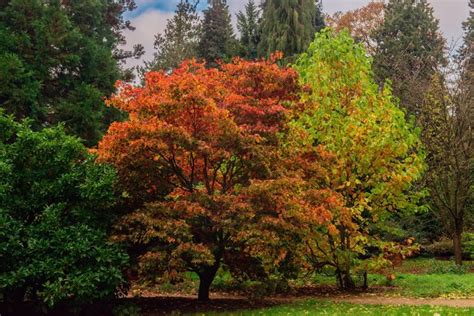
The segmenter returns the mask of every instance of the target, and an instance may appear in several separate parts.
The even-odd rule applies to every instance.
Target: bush
[[[430,274],[464,274],[468,272],[469,270],[469,266],[465,265],[459,266],[454,263],[455,262],[450,262],[447,264],[434,259],[430,261],[430,266],[428,272]]]
[[[429,245],[423,245],[422,249],[424,253],[430,256],[437,257],[444,257],[448,258],[454,256],[453,241],[450,239],[444,237],[440,239],[440,240]],[[463,258],[466,260],[468,260],[474,256],[474,233],[464,233],[462,236]]]
[[[117,246],[107,242],[106,230],[113,219],[110,209],[114,205],[115,195],[112,188],[115,180],[115,172],[111,167],[97,164],[77,138],[67,136],[61,127],[34,132],[24,123],[17,123],[0,113],[0,301],[11,306],[27,301],[39,309],[46,310],[62,305],[87,303],[116,295],[124,283],[122,271],[127,261],[127,255]]]
[[[258,299],[267,296],[290,291],[290,287],[287,281],[282,276],[271,275],[265,279],[254,280],[248,279],[241,279],[233,277],[229,271],[221,269],[216,276],[212,286],[212,289],[225,292],[235,292],[253,299]]]

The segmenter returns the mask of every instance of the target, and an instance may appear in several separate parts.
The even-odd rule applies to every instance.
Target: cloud
[[[160,33],[164,30],[168,19],[173,16],[173,12],[165,12],[158,10],[149,10],[131,20],[132,24],[136,29],[133,31],[126,31],[124,34],[127,40],[127,44],[123,47],[126,49],[131,49],[136,44],[142,44],[145,49],[145,53],[141,60],[131,59],[127,61],[127,66],[131,66],[142,65],[144,60],[152,60],[154,48],[153,46],[155,34]],[[144,2],[148,0],[140,0]]]

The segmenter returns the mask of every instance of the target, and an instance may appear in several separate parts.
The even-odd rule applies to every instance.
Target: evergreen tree
[[[464,68],[465,72],[464,75],[471,85],[474,81],[473,77],[474,69],[474,0],[469,0],[470,13],[468,19],[463,23],[464,35],[464,41],[463,45],[460,50],[459,58],[461,63],[466,63]]]
[[[257,6],[253,0],[249,0],[245,7],[245,12],[240,11],[237,15],[237,27],[241,35],[240,39],[240,43],[243,51],[242,56],[248,59],[255,59],[257,56],[257,49],[259,41],[259,12]]]
[[[156,50],[153,61],[147,64],[147,70],[151,70],[172,69],[177,67],[182,61],[196,56],[200,33],[200,19],[196,11],[197,1],[181,0],[176,9],[175,14],[167,23],[164,34],[156,34],[154,46]]]
[[[313,18],[313,26],[315,31],[318,32],[325,28],[326,26],[324,15],[323,13],[322,0],[316,0],[316,7],[315,14]]]
[[[122,33],[123,29],[133,29],[128,21],[123,20],[122,15],[125,11],[134,9],[136,4],[131,0],[113,1],[109,0],[71,1],[47,0],[12,0],[0,6],[0,106],[19,120],[29,116],[35,129],[64,122],[67,131],[84,139],[89,146],[95,144],[110,122],[119,116],[117,111],[107,108],[103,101],[103,97],[113,92],[115,81],[124,75],[120,66],[122,61],[128,57],[139,56],[144,52],[141,46],[136,46],[134,52],[117,49],[125,41]]]
[[[445,62],[443,51],[445,42],[440,33],[437,19],[433,15],[433,10],[426,0],[390,0],[385,8],[385,19],[383,24],[375,31],[374,38],[376,42],[376,50],[374,58],[374,70],[378,81],[381,85],[386,79],[391,79],[394,95],[400,99],[401,106],[405,108],[409,115],[416,115],[430,84],[432,77],[440,65]]]
[[[208,0],[209,6],[204,12],[204,18],[202,28],[202,33],[198,47],[198,56],[206,60],[209,66],[216,66],[216,61],[228,59],[233,56],[236,50],[236,42],[231,22],[231,17],[226,0]]]
[[[261,40],[258,47],[259,56],[267,57],[275,51],[282,51],[289,61],[294,56],[306,50],[313,38],[316,31],[315,26],[315,19],[314,12],[316,12],[316,5],[314,0],[266,0],[263,4],[263,12],[261,26]]]

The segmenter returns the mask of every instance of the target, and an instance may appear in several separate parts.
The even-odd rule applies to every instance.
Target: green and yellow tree
[[[321,172],[307,173],[308,182],[313,178],[314,186],[331,188],[339,194],[342,203],[332,210],[332,225],[314,228],[307,243],[309,260],[317,267],[333,266],[341,288],[355,287],[350,274],[358,270],[379,269],[412,251],[409,247],[381,241],[378,233],[385,217],[392,212],[401,212],[411,208],[415,196],[410,189],[414,181],[418,180],[424,169],[423,154],[420,150],[419,133],[405,120],[404,113],[393,100],[389,87],[380,92],[373,78],[371,62],[361,44],[356,44],[346,31],[336,35],[327,29],[319,34],[306,53],[299,58],[295,66],[307,88],[302,96],[302,102],[306,104],[303,110],[295,115],[289,140],[293,151],[312,152],[326,151],[326,159],[320,161],[328,175],[321,177]]]

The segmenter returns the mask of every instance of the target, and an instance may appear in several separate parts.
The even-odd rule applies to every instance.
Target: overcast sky
[[[154,35],[164,30],[167,20],[173,15],[176,5],[180,0],[136,0],[137,5],[137,9],[127,16],[131,21],[136,30],[132,32],[126,32],[127,42],[126,48],[132,47],[134,44],[141,43],[145,48],[146,52],[144,56],[144,60],[150,60],[153,54],[153,49]],[[440,28],[447,40],[448,44],[460,42],[462,37],[462,22],[467,19],[469,13],[468,0],[429,0],[433,7],[436,18],[438,18],[440,23]],[[328,14],[332,14],[338,11],[348,11],[363,6],[371,0],[323,0],[323,11]],[[227,0],[235,23],[235,14],[245,6],[248,0]],[[207,0],[201,0],[200,8],[202,9],[206,6]],[[141,64],[142,61],[135,60],[128,65]]]

